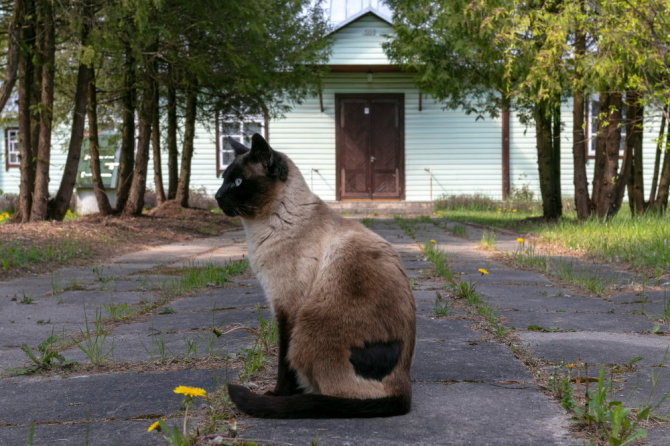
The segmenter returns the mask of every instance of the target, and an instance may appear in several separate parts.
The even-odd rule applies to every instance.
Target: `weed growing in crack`
[[[488,250],[494,250],[496,246],[496,236],[495,232],[489,231],[483,231],[481,239],[479,245],[481,247]]]
[[[266,354],[278,345],[278,328],[274,320],[265,320],[259,308],[258,313],[259,328],[257,334],[253,347],[248,349],[242,349],[240,356],[243,362],[243,370],[240,374],[240,380],[243,382],[247,380],[254,374],[264,368],[267,363]]]
[[[25,375],[58,368],[70,368],[77,364],[70,360],[66,360],[57,350],[57,345],[59,341],[58,337],[53,334],[53,329],[51,335],[43,341],[34,349],[25,344],[21,346],[21,350],[25,353],[32,363],[32,365],[26,368],[14,369],[7,370],[11,375]]]
[[[165,340],[165,337],[161,334],[160,336],[154,337],[153,342],[153,347],[150,353],[151,357],[156,357],[160,360],[163,361],[167,359],[171,356]]]
[[[605,378],[605,369],[601,367],[597,380],[588,376],[587,366],[583,364],[561,364],[555,367],[549,379],[549,387],[564,408],[572,413],[575,421],[581,425],[594,428],[602,440],[613,446],[620,446],[627,445],[646,438],[648,432],[640,426],[652,417],[652,411],[665,401],[670,395],[666,394],[654,407],[650,404],[636,410],[625,407],[621,401],[612,401],[608,399],[613,383],[611,379],[607,382]],[[592,392],[589,388],[589,381],[595,381],[596,386]],[[578,396],[583,385],[584,390],[583,397]],[[639,359],[634,357],[629,363],[634,363]]]
[[[129,307],[127,303],[121,303],[117,304],[104,304],[103,307],[104,311],[108,314],[109,318],[113,320],[120,320],[128,316],[130,312]]]
[[[573,264],[566,262],[558,262],[556,266],[552,271],[551,274],[561,279],[572,283],[596,295],[601,295],[605,293],[608,285],[606,280],[600,275],[592,273],[588,270],[579,272],[576,272]]]
[[[436,292],[436,297],[434,303],[433,310],[433,314],[437,316],[448,316],[452,314],[452,312],[449,307],[448,302],[442,295],[440,292]]]
[[[24,293],[21,300],[18,303],[26,305],[33,304],[35,303],[34,298],[33,298],[29,296]]]
[[[113,352],[114,348],[113,342],[110,347],[106,347],[107,333],[103,325],[103,321],[101,311],[97,309],[93,327],[90,325],[85,311],[84,310],[85,322],[85,326],[81,333],[83,340],[77,343],[77,347],[84,353],[92,364],[97,365],[106,362]]]
[[[483,301],[481,296],[476,292],[476,282],[455,281],[455,275],[449,268],[446,261],[446,255],[437,249],[434,243],[429,242],[424,244],[423,251],[426,256],[433,264],[436,270],[437,275],[445,279],[448,283],[451,290],[455,297],[465,299],[466,303],[474,309],[476,313],[484,317],[489,324],[496,335],[501,337],[507,335],[507,330],[500,321],[499,317],[492,306]],[[489,274],[487,270],[485,274]]]
[[[512,260],[517,264],[524,267],[533,269],[545,273],[549,272],[549,262],[546,256],[539,254],[534,244],[531,243],[527,245],[524,243],[520,243],[517,248],[511,256]]]
[[[394,216],[394,220],[407,236],[413,239],[417,238],[414,226],[414,221],[409,219],[403,218],[398,216]]]
[[[466,238],[467,236],[467,229],[464,225],[456,223],[452,226],[451,230],[452,234],[459,237]]]
[[[436,274],[449,282],[453,282],[455,279],[455,275],[448,266],[445,254],[437,248],[436,243],[428,242],[423,245],[422,250],[427,259],[434,265]]]
[[[248,267],[248,263],[246,260],[231,262],[222,267],[213,264],[201,265],[192,265],[183,269],[180,273],[179,279],[166,282],[160,288],[172,296],[178,296],[186,294],[198,289],[213,286],[213,287],[222,286],[231,280],[231,276],[238,275],[246,271]]]

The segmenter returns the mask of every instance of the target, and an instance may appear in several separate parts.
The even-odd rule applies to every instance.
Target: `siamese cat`
[[[287,156],[272,149],[260,134],[253,134],[251,148],[230,139],[236,157],[223,174],[223,184],[216,194],[216,200],[227,216],[241,216],[247,240],[250,265],[257,276],[271,305],[279,329],[279,351],[278,378],[274,390],[263,395],[253,393],[244,386],[229,384],[228,391],[231,399],[241,411],[253,416],[271,418],[375,417],[405,414],[410,410],[411,398],[410,369],[415,342],[415,306],[409,283],[398,256],[389,243],[360,224],[337,215],[309,189],[299,170]]]

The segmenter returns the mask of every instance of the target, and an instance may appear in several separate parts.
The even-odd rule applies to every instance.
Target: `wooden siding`
[[[371,14],[367,14],[334,32],[332,36],[332,49],[328,64],[333,65],[386,65],[390,62],[380,45],[388,39],[384,37],[392,32],[391,26],[386,22]]]
[[[424,95],[423,100],[423,110],[419,111],[419,93],[408,74],[382,73],[373,73],[370,83],[365,73],[344,73],[328,75],[323,84],[323,97],[324,111],[320,112],[319,97],[313,97],[294,107],[284,118],[270,123],[270,142],[273,147],[288,154],[300,168],[307,181],[316,193],[326,200],[335,200],[336,193],[335,170],[335,93],[405,93],[405,129],[406,201],[431,201],[431,173],[432,177],[432,199],[444,193],[454,194],[478,192],[497,197],[501,196],[501,178],[500,121],[491,119],[476,121],[474,116],[469,116],[460,111],[444,111],[442,106]]]

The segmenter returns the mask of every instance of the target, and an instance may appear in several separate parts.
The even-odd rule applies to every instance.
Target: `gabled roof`
[[[378,11],[372,7],[366,7],[356,14],[349,17],[345,20],[336,24],[333,28],[327,35],[331,35],[343,28],[358,20],[363,17],[369,14],[374,16],[389,24],[393,24],[390,18]]]

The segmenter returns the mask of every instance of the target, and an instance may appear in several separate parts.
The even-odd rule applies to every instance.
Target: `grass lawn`
[[[598,261],[607,262],[625,262],[637,269],[643,269],[657,276],[665,275],[670,269],[670,216],[647,215],[639,217],[632,217],[625,206],[611,222],[594,219],[584,222],[578,222],[574,216],[569,214],[556,223],[548,223],[525,220],[531,217],[538,217],[542,215],[537,206],[520,206],[511,209],[508,205],[499,205],[497,209],[486,209],[464,206],[458,208],[439,211],[435,215],[456,221],[469,222],[490,226],[512,229],[522,233],[529,233],[540,237],[542,241],[559,244],[568,248],[575,249]]]

